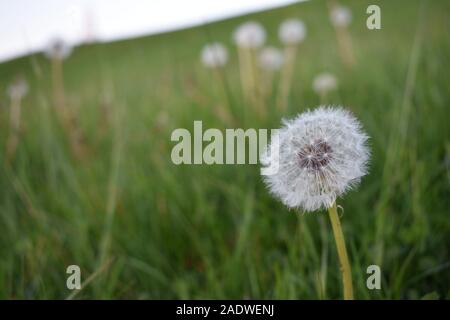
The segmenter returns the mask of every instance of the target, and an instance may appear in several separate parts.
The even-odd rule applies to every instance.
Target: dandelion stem
[[[247,50],[246,48],[238,47],[239,61],[240,81],[241,79],[242,90],[245,102],[247,103],[250,101],[249,92],[249,74],[248,55]]]
[[[351,269],[345,244],[344,236],[342,230],[338,214],[337,213],[336,203],[333,204],[328,210],[329,215],[331,222],[336,245],[343,279],[344,300],[353,300],[353,289],[351,273]]]
[[[354,66],[356,62],[353,50],[352,41],[348,30],[347,27],[336,27],[336,32],[338,43],[339,52],[342,60],[346,66],[350,68]]]
[[[57,58],[52,58],[52,79],[54,103],[56,109],[61,120],[64,121],[66,116],[65,112],[66,112],[64,85],[63,76],[63,63],[61,59]]]
[[[284,57],[285,61],[281,74],[279,93],[277,99],[277,107],[279,111],[285,112],[287,108],[289,95],[291,87],[292,78],[293,78],[296,59],[297,53],[297,45],[289,45],[285,47]]]
[[[8,138],[7,144],[6,155],[6,161],[9,162],[13,160],[15,156],[20,137],[21,107],[21,98],[13,98],[11,103],[10,120],[10,134]]]
[[[79,126],[76,112],[72,108],[68,109],[65,93],[63,71],[63,60],[60,58],[52,58],[52,74],[53,86],[54,104],[56,112],[62,127],[68,137],[70,147],[72,152],[77,158],[81,158],[83,154],[83,144],[82,146],[83,135]]]

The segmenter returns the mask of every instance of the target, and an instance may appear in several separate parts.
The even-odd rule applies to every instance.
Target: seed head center
[[[318,139],[302,148],[298,153],[299,163],[300,167],[311,170],[318,171],[327,165],[330,161],[332,157],[332,149],[330,145],[326,141],[322,139]]]

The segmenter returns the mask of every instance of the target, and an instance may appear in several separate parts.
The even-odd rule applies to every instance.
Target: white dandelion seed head
[[[239,26],[234,33],[233,37],[235,42],[237,46],[245,48],[258,48],[265,44],[266,36],[266,32],[263,26],[257,22],[253,21],[248,22],[244,23]]]
[[[279,38],[282,43],[287,44],[297,44],[302,42],[306,36],[306,29],[305,25],[302,20],[298,19],[288,19],[281,23],[279,30]]]
[[[352,14],[349,8],[342,6],[337,6],[331,10],[330,16],[332,24],[335,26],[341,27],[343,26],[347,26],[351,23],[352,19]]]
[[[265,175],[264,179],[271,192],[290,208],[298,208],[308,212],[324,208],[329,208],[337,198],[358,184],[362,176],[367,175],[367,166],[370,154],[367,144],[368,136],[363,132],[360,122],[348,111],[339,107],[328,107],[322,106],[314,110],[303,113],[292,120],[287,120],[277,134],[278,139],[273,139],[277,144],[278,152],[268,152],[274,149],[269,145],[260,157],[263,167],[278,160],[278,170],[269,175]]]
[[[336,78],[333,74],[325,72],[317,75],[313,80],[313,86],[312,86],[314,91],[319,94],[328,92],[336,89],[338,84]]]
[[[262,68],[271,71],[275,71],[280,69],[283,64],[284,60],[283,52],[279,49],[274,47],[267,47],[263,49],[262,49],[259,55],[259,63],[261,67]]]
[[[45,51],[45,56],[50,59],[56,59],[63,60],[67,58],[68,58],[72,51],[72,47],[67,43],[61,39],[54,39],[54,40],[50,42],[50,43]]]
[[[201,54],[201,60],[204,66],[211,68],[214,68],[223,66],[227,63],[228,59],[228,52],[226,47],[222,44],[218,42],[207,44],[203,47]]]
[[[22,77],[18,77],[8,88],[7,92],[9,97],[13,100],[18,99],[22,99],[28,92],[28,84],[24,78]]]

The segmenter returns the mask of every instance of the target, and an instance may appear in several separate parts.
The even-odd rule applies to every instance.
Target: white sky
[[[178,29],[219,19],[296,2],[296,0],[0,0],[0,62],[35,51],[41,51],[53,38],[61,38],[74,44],[88,40],[106,41]]]

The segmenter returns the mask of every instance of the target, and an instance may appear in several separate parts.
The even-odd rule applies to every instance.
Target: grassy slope
[[[305,214],[290,212],[268,194],[260,178],[258,166],[174,166],[170,160],[170,132],[175,127],[192,128],[192,120],[202,119],[205,127],[278,127],[282,116],[289,116],[320,103],[310,86],[314,74],[326,70],[336,73],[340,82],[340,89],[329,98],[329,102],[348,106],[358,115],[371,137],[373,156],[370,175],[364,179],[360,188],[338,202],[345,208],[343,222],[353,268],[357,298],[417,298],[435,290],[441,298],[449,298],[450,229],[449,210],[449,145],[448,111],[450,92],[448,26],[450,7],[446,1],[432,1],[425,7],[417,60],[410,59],[418,23],[419,1],[365,1],[349,1],[355,16],[351,28],[358,65],[353,71],[346,70],[339,61],[333,30],[329,24],[324,1],[314,1],[172,33],[132,40],[77,48],[65,66],[65,84],[70,106],[76,109],[90,152],[80,161],[73,158],[68,150],[67,141],[55,118],[51,102],[50,65],[41,55],[35,55],[0,65],[0,159],[3,164],[3,152],[8,131],[8,102],[4,93],[9,82],[18,73],[24,74],[32,86],[24,102],[24,134],[13,167],[0,165],[0,298],[64,298],[71,293],[65,287],[65,268],[71,264],[81,265],[84,279],[97,270],[97,276],[77,297],[97,298],[318,298],[317,275],[321,265],[327,276],[326,298],[341,298],[339,269],[330,227],[324,213]],[[229,35],[239,23],[250,18],[262,22],[269,32],[269,44],[278,45],[276,33],[279,22],[292,15],[303,18],[308,27],[308,36],[299,55],[288,115],[272,115],[263,121],[251,116],[241,99],[236,54]],[[201,48],[208,38],[225,42],[233,51],[225,76],[230,89],[231,108],[239,114],[231,125],[220,116],[220,110],[228,110],[222,83],[201,66],[198,57]],[[381,238],[384,242],[382,291],[368,291],[365,286],[365,267],[376,262]],[[382,7],[382,31],[370,31],[365,28],[365,7],[375,2]],[[418,67],[411,96],[404,97],[406,74]],[[328,250],[328,260],[323,260],[323,249]]]

